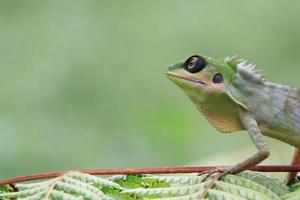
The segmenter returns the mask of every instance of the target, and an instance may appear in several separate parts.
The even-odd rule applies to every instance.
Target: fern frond
[[[296,191],[295,191],[282,196],[281,199],[284,200],[299,200],[300,198],[300,190]]]
[[[83,182],[89,183],[98,186],[103,187],[107,187],[121,190],[124,189],[124,188],[117,184],[117,183],[110,181],[106,179],[100,178],[96,176],[88,175],[90,174],[85,174],[77,172],[70,172],[68,175],[68,177],[79,180]]]
[[[171,197],[159,198],[154,198],[151,200],[199,200],[201,194],[201,190],[200,192],[198,192],[186,195],[180,196]]]
[[[147,197],[152,198],[157,197],[155,198],[162,197],[166,197],[179,196],[186,195],[198,192],[204,189],[208,182],[203,182],[203,183],[192,185],[178,187],[158,188],[154,188],[146,189],[142,188],[134,189],[129,189],[122,192],[125,193],[133,194],[140,197]]]
[[[271,198],[269,198],[263,194],[253,190],[240,186],[239,186],[232,184],[224,182],[217,181],[215,184],[215,189],[232,194],[242,197],[243,197],[246,199],[257,199],[264,200],[268,200]],[[271,199],[274,200],[276,199]],[[280,198],[278,199],[280,200]]]
[[[30,196],[23,198],[18,198],[18,200],[39,200],[44,199],[45,195],[46,197],[46,192],[43,191],[43,192],[38,193],[31,196]]]
[[[49,188],[46,186],[38,186],[40,187],[33,188],[26,190],[22,190],[18,192],[12,192],[4,193],[0,194],[0,198],[21,198],[34,195],[42,192],[44,192]]]
[[[239,186],[243,186],[241,187],[246,188],[264,195],[273,200],[280,200],[280,199],[279,195],[278,195],[271,190],[266,187],[248,179],[244,178],[241,176],[231,175],[229,174],[223,177],[222,176],[222,181],[233,184]]]
[[[13,199],[22,200],[147,200],[199,200],[200,196],[211,179],[203,180],[204,176],[198,176],[194,174],[172,175],[169,176],[165,175],[160,176],[154,175],[121,175],[105,178],[77,172],[69,172],[59,177],[44,181],[34,183],[20,184],[14,186],[20,191],[14,192],[10,186],[4,186],[0,187],[0,200],[9,200]],[[300,184],[296,183],[291,189],[278,180],[260,173],[247,171],[236,175],[225,175],[220,181],[216,181],[212,188],[209,189],[205,197],[206,200],[300,200]]]
[[[282,182],[270,176],[265,175],[261,173],[246,171],[245,171],[238,174],[240,176],[264,186],[278,195],[281,196],[289,192],[289,188]]]
[[[208,191],[208,195],[207,195],[209,200],[244,200],[246,199],[239,196],[229,193],[213,189],[212,189]],[[254,198],[253,200],[255,200]]]
[[[150,178],[156,180],[165,182],[171,185],[191,185],[198,184],[202,182],[203,178],[199,176],[190,176],[184,175],[186,176],[147,176]]]

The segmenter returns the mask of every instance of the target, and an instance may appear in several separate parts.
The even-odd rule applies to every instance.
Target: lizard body
[[[172,65],[166,72],[168,78],[181,88],[193,102],[197,108],[208,120],[216,129],[223,133],[232,133],[237,131],[246,130],[259,151],[256,154],[228,170],[229,173],[236,173],[246,169],[251,166],[257,164],[269,156],[269,149],[263,139],[263,135],[274,138],[300,149],[300,92],[298,89],[283,85],[270,82],[264,79],[264,75],[261,70],[257,69],[255,65],[237,57],[237,56],[223,58],[217,60],[204,55],[196,55]]]

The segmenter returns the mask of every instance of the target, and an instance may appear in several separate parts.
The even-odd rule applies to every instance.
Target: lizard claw
[[[213,170],[207,171],[206,171],[199,173],[198,176],[204,176],[202,180],[203,181],[207,180],[210,177],[212,177],[212,178],[210,182],[205,187],[203,191],[200,195],[199,199],[202,200],[203,200],[205,196],[209,189],[211,189],[215,183],[217,181],[225,175],[228,174],[234,173],[234,171],[235,171],[233,167],[219,167]],[[216,174],[215,176],[211,176],[215,174]]]

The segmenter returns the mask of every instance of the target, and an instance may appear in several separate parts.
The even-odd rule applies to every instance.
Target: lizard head
[[[196,100],[200,104],[204,103],[207,97],[210,96],[226,93],[226,85],[233,80],[236,76],[236,70],[223,59],[215,60],[209,57],[202,55],[194,55],[184,60],[170,66],[166,72],[167,77],[173,82],[181,88],[192,100]]]
[[[228,132],[240,129],[240,125],[236,118],[237,114],[237,110],[239,102],[235,102],[228,91],[227,86],[231,84],[237,77],[237,60],[232,58],[224,58],[216,60],[212,58],[202,55],[195,55],[176,63],[169,67],[166,73],[167,77],[184,91],[197,107],[208,119],[213,125],[222,132]],[[226,119],[230,120],[232,119],[236,122],[230,126]]]

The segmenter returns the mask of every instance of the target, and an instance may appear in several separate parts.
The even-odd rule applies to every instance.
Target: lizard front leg
[[[247,130],[250,137],[252,141],[255,145],[258,151],[257,153],[243,161],[233,166],[227,167],[223,167],[217,168],[217,169],[210,172],[210,174],[218,172],[229,173],[233,174],[238,173],[258,164],[264,160],[269,156],[269,149],[263,138],[263,136],[260,130],[259,129],[256,121],[249,112],[241,109],[239,111],[241,122],[245,129]]]
[[[258,151],[257,153],[245,160],[230,168],[228,172],[231,173],[238,173],[247,169],[252,166],[254,166],[258,164],[264,160],[269,156],[269,149],[266,143],[265,142],[262,134],[258,127],[256,120],[252,117],[251,113],[247,111],[240,109],[240,113],[239,111],[241,121],[245,129],[247,130],[250,137],[252,141],[256,147]]]
[[[201,200],[204,199],[205,195],[209,188],[211,188],[217,180],[221,178],[223,175],[228,174],[233,174],[238,173],[258,164],[268,157],[270,153],[269,154],[269,149],[263,138],[263,136],[261,132],[258,127],[256,120],[254,119],[250,113],[244,110],[240,109],[240,118],[243,125],[246,130],[247,130],[250,137],[252,141],[255,145],[258,150],[258,152],[252,156],[245,160],[233,166],[229,167],[225,167],[218,168],[215,170],[208,172],[208,176],[206,178],[212,174],[218,172],[222,172],[214,178],[212,180],[207,186],[201,194],[200,197]]]

